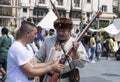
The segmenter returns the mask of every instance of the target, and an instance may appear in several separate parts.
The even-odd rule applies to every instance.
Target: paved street
[[[105,58],[102,58],[102,60],[95,63],[89,63],[84,67],[86,68],[81,69],[80,72],[81,78],[80,82],[120,82],[120,61],[117,61],[113,58],[110,59],[112,60],[105,60]]]
[[[117,61],[113,58],[110,59],[112,60],[105,60],[105,58],[102,58],[102,60],[95,63],[88,63],[85,68],[84,68],[80,70],[81,80],[80,82],[120,82],[120,61]]]

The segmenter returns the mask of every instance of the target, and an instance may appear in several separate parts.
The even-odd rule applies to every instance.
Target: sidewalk
[[[111,58],[110,60],[106,60],[103,56],[102,60],[99,61],[95,63],[89,63],[84,67],[86,68],[80,69],[80,74],[81,78],[80,82],[120,82],[120,61],[116,61],[115,58]]]

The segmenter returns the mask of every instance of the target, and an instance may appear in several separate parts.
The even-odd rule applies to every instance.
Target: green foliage
[[[117,16],[119,19],[120,15],[120,11],[119,10],[115,10],[114,12]]]
[[[109,25],[109,21],[105,21],[101,20],[103,21],[99,21],[99,28],[102,28],[100,27],[104,28]],[[93,29],[97,29],[98,25],[98,22],[96,21],[91,25],[95,28]]]
[[[103,21],[99,20],[99,29],[102,28],[104,28],[108,26],[109,25],[109,21],[105,21],[101,20]],[[104,41],[109,35],[107,32],[102,32],[102,34],[104,38],[103,37]],[[97,29],[98,25],[97,19],[96,21],[93,21],[95,22],[91,25],[95,28],[93,29]]]

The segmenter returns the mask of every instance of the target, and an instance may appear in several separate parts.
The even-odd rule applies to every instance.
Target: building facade
[[[119,3],[118,2],[114,2],[114,6],[113,3],[114,0],[51,0],[55,6],[59,13],[60,17],[65,17],[70,18],[72,19],[74,24],[74,28],[79,28],[81,24],[87,23],[91,20],[93,16],[98,10],[102,10],[102,15],[100,15],[99,20],[102,21],[106,21],[110,23],[116,15],[113,12],[114,7],[115,3]],[[12,11],[10,15],[8,15],[0,14],[1,15],[0,18],[1,19],[0,22],[0,26],[17,27],[21,26],[20,25],[20,22],[25,19],[30,18],[32,19],[32,23],[33,22],[37,25],[44,17],[49,11],[51,8],[52,10],[52,4],[51,6],[50,0],[4,0],[5,2],[9,1],[9,3],[8,5],[1,3],[1,0],[0,1],[0,10],[2,10],[4,11],[3,7],[10,8],[12,9],[9,11]],[[3,23],[5,20],[3,22],[3,19],[9,19],[11,21],[6,20],[7,21],[4,25]]]

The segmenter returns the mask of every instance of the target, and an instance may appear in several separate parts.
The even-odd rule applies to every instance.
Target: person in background
[[[77,75],[78,75],[78,79],[76,81],[75,77],[73,80],[75,80],[72,82],[79,82],[79,71],[78,71],[74,74],[75,73],[71,70],[75,70],[77,68],[75,67],[82,68],[86,65],[88,58],[88,57],[84,48],[84,47],[81,42],[74,41],[77,40],[71,36],[71,31],[73,27],[72,24],[73,26],[72,20],[71,20],[67,18],[59,18],[54,21],[54,27],[56,30],[56,36],[53,36],[46,39],[45,40],[43,43],[42,47],[39,50],[36,56],[36,57],[39,63],[40,62],[44,62],[51,61],[55,58],[59,57],[61,58],[65,56],[64,54],[69,55],[65,53],[71,48],[69,47],[73,46],[73,52],[68,57],[67,61],[66,61],[64,66],[65,66],[63,71],[60,72],[60,76],[58,80],[56,81],[59,82],[69,82],[71,81],[71,77]],[[43,82],[49,82],[51,78],[52,74],[52,72],[50,72],[46,74],[45,75],[43,79]]]
[[[11,45],[16,39],[16,31],[12,31],[10,35],[9,36],[11,39]]]
[[[92,33],[88,32],[86,33],[85,34],[85,35],[82,40],[82,42],[88,55],[89,58],[90,54],[90,42],[91,34]]]
[[[115,41],[114,37],[110,37],[109,42],[110,40],[110,50],[111,56],[114,56],[115,50],[114,49],[115,43],[114,45]]]
[[[108,36],[104,43],[105,49],[106,49],[105,54],[107,60],[111,59],[110,58],[110,48],[111,50],[110,43],[110,38],[112,37]]]
[[[98,54],[100,54],[102,52],[101,50],[102,49],[102,45],[103,45],[103,37],[102,37],[102,33],[101,32],[96,32],[96,37],[95,40],[96,40],[96,51],[95,51],[95,56],[96,56],[98,62],[99,61],[99,55]],[[99,44],[100,41],[100,44]],[[100,45],[100,44],[102,44]]]
[[[79,36],[80,32],[80,30],[78,28],[75,32],[76,34],[76,38]]]
[[[75,29],[77,30],[75,32],[71,34],[73,38],[76,38],[77,39],[80,33],[79,29]]]
[[[43,36],[44,38],[44,40],[49,37],[49,32],[46,28],[45,31],[45,32]]]
[[[97,47],[96,53],[96,57],[98,62],[100,59],[100,57],[102,52],[102,48],[101,41],[99,39],[97,42],[96,49]]]
[[[116,41],[113,37],[114,45],[113,47],[114,53],[119,49],[118,41]]]
[[[2,35],[0,38],[0,71],[2,74],[2,78],[1,79],[3,82],[6,78],[6,70],[7,66],[6,68],[7,60],[7,56],[8,50],[11,45],[11,40],[9,36],[8,35],[9,30],[8,29],[4,27],[4,29],[3,27],[1,31]]]
[[[31,22],[23,21],[21,24],[21,26],[17,32],[17,37],[15,42],[13,43],[8,52],[7,63],[7,82],[35,82],[34,78],[37,76],[40,76],[51,71],[60,71],[64,68],[63,64],[58,64],[56,63],[58,59],[56,59],[51,62],[41,63],[37,63],[35,58],[33,54],[31,53],[30,52],[26,46],[28,44],[32,43],[37,36],[37,30],[36,26],[32,23]]]
[[[90,39],[90,48],[91,54],[89,58],[89,59],[91,63],[95,63],[94,58],[96,47],[96,40],[95,42],[96,33],[93,33]]]
[[[49,36],[55,35],[55,30],[54,29],[50,29],[49,32]]]
[[[44,39],[44,38],[41,33],[42,31],[42,27],[38,26],[37,29],[37,38],[36,36],[34,43],[35,41],[35,44],[39,50],[40,45],[41,46]]]
[[[114,43],[115,39],[114,38],[110,36],[109,40],[110,42],[110,49],[112,50],[114,46]]]

